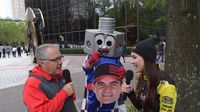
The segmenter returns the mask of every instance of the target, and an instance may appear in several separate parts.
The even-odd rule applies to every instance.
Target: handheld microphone
[[[64,69],[62,74],[66,82],[66,84],[70,82],[71,82],[71,78],[70,71],[68,69]]]
[[[79,112],[77,107],[73,100],[73,95],[68,98],[67,99],[65,102],[63,109],[65,110],[69,110],[69,112]],[[64,69],[62,74],[64,79],[65,79],[66,83],[66,84],[70,82],[72,82],[70,72],[68,69]]]
[[[127,70],[126,73],[125,77],[126,81],[125,81],[127,85],[129,85],[131,81],[132,80],[134,75],[132,74],[134,74],[132,70]],[[124,93],[123,98],[125,101],[127,98],[127,93]]]

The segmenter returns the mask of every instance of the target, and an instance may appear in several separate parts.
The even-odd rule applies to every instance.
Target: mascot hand
[[[95,62],[99,61],[100,55],[100,53],[99,52],[95,52],[91,54],[91,57],[88,61],[88,62],[90,65],[94,63]]]

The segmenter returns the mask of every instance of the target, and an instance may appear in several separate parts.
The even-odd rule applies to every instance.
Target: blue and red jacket
[[[120,59],[119,57],[117,58],[101,56],[100,57],[99,61],[98,61],[94,63],[92,68],[87,68],[83,66],[83,70],[84,70],[86,75],[86,79],[87,85],[86,84],[87,92],[86,100],[87,106],[87,111],[90,112],[97,112],[99,110],[102,112],[108,112],[113,109],[114,109],[115,103],[110,104],[102,105],[102,107],[100,107],[100,103],[97,99],[95,94],[92,89],[93,87],[93,83],[92,85],[94,78],[94,73],[93,73],[96,67],[101,64],[105,63],[109,63],[117,65],[122,67],[123,66],[121,62],[120,63]],[[88,55],[86,58],[85,62],[91,58],[91,55]]]

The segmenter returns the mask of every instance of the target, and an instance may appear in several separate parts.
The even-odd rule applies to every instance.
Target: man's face
[[[59,74],[62,67],[62,56],[58,48],[49,48],[47,49],[48,59],[40,60],[42,61],[40,65],[41,65],[42,69],[49,75],[51,75],[55,76]]]
[[[99,101],[104,104],[109,104],[114,102],[117,101],[120,95],[121,91],[121,85],[120,81],[115,78],[115,76],[108,75],[104,75],[106,76],[103,76],[98,79],[97,80],[94,84],[94,88],[93,90],[95,93],[98,100]]]

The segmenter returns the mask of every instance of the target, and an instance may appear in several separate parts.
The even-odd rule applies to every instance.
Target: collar
[[[47,74],[45,71],[44,72],[40,66],[36,66],[31,70],[31,74],[32,73],[36,75],[41,76],[48,80],[52,80],[53,79],[57,80],[58,78],[62,76],[62,72],[63,70],[60,71],[59,75],[55,76],[57,77],[52,77],[52,75]]]

